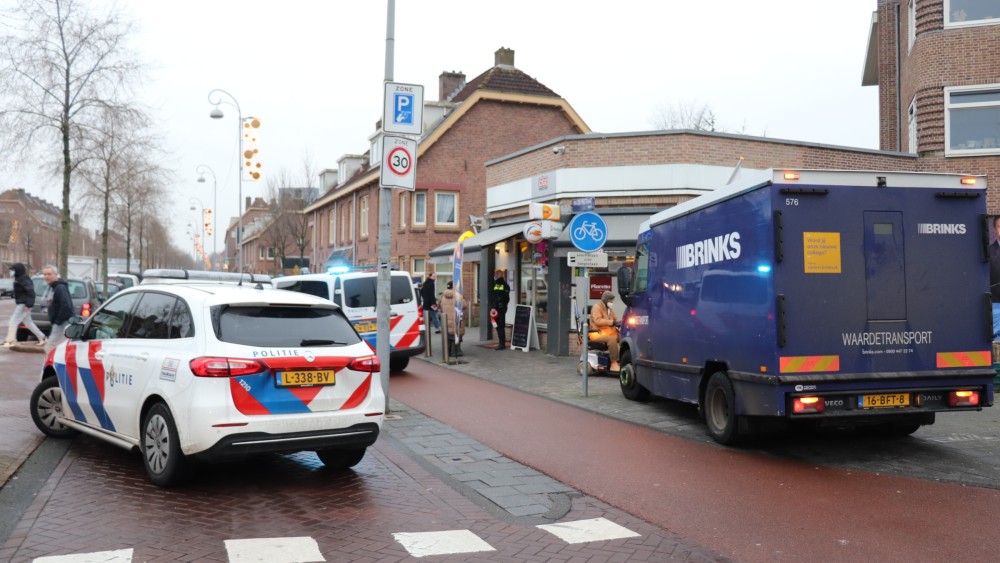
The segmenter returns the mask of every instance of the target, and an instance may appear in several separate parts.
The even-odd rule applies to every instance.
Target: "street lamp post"
[[[213,179],[213,199],[212,222],[212,229],[213,243],[212,254],[214,259],[218,261],[217,250],[217,232],[218,228],[217,219],[219,212],[217,204],[217,183],[216,176],[212,168],[201,163],[195,170],[199,175],[197,182],[201,183],[205,183],[205,173],[206,171],[212,175]]]
[[[237,239],[238,261],[238,272],[243,273],[243,249],[242,245],[243,237],[243,212],[242,179],[243,144],[242,124],[243,120],[240,106],[233,95],[221,89],[214,89],[208,93],[208,101],[215,106],[209,116],[214,119],[222,119],[224,114],[218,105],[223,104],[229,104],[236,109],[238,115],[237,124],[239,144],[239,152],[237,160],[238,207]],[[225,100],[223,96],[228,97],[230,101]]]

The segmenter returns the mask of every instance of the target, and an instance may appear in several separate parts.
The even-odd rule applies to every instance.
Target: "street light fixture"
[[[240,106],[233,95],[221,89],[212,89],[208,95],[208,101],[215,106],[210,113],[211,119],[220,119],[225,116],[219,104],[227,104],[235,108],[238,115],[237,124],[239,144],[239,152],[237,160],[238,206],[237,240],[238,260],[238,272],[243,273],[243,208],[242,185],[243,140],[242,127],[243,119]],[[229,100],[223,99],[225,95]]]
[[[219,213],[217,202],[217,183],[216,176],[212,168],[201,163],[195,170],[199,175],[197,181],[200,183],[206,183],[205,172],[211,173],[213,180],[213,200],[212,223],[212,230],[213,244],[212,253],[216,260],[218,260],[217,249],[217,244],[218,221],[217,217]]]

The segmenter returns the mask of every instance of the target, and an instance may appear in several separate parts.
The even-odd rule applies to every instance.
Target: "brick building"
[[[514,66],[514,50],[502,48],[495,52],[495,65],[467,83],[461,72],[443,72],[439,78],[439,100],[424,103],[424,127],[418,143],[415,192],[391,190],[393,213],[391,262],[421,278],[428,269],[427,252],[472,228],[472,216],[483,216],[487,205],[484,162],[558,136],[590,131],[565,99]],[[362,155],[346,155],[337,162],[337,183],[305,210],[312,218],[312,260],[318,270],[340,261],[357,266],[375,266],[377,253],[381,129],[370,136],[370,150]],[[439,278],[439,286],[443,288],[445,281]]]
[[[3,277],[9,276],[11,264],[19,262],[26,264],[30,273],[39,272],[44,265],[58,263],[58,247],[61,229],[61,210],[52,204],[34,196],[21,189],[10,189],[0,194],[0,259]]]
[[[884,150],[909,152],[920,157],[912,169],[917,171],[985,174],[990,186],[1000,186],[1000,2],[975,0],[877,0],[877,11],[873,14],[862,84],[879,86],[880,131],[879,146]],[[1000,214],[1000,190],[993,189],[987,196],[990,213]]]

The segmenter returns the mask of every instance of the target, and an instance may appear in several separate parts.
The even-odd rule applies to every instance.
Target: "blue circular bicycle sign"
[[[576,215],[572,220],[569,226],[571,243],[579,250],[585,252],[593,252],[602,248],[607,239],[607,225],[601,216],[593,212],[584,212]]]

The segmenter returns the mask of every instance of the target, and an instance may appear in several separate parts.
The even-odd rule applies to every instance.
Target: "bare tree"
[[[147,133],[148,124],[144,114],[138,110],[126,109],[116,109],[104,106],[99,124],[87,130],[86,157],[81,160],[80,171],[86,187],[82,201],[97,207],[102,221],[100,229],[102,270],[105,284],[108,276],[109,236],[113,212],[126,205],[131,191],[143,190],[142,184],[148,178],[157,176],[159,168],[155,158],[157,144],[151,135]],[[126,236],[126,260],[130,259],[130,240]],[[130,220],[127,213],[114,213],[118,217],[122,217],[127,224]]]
[[[85,137],[83,131],[94,124],[100,109],[106,106],[117,106],[130,95],[130,85],[139,77],[140,67],[125,44],[131,33],[131,26],[114,7],[106,14],[93,14],[81,0],[15,0],[9,20],[14,23],[0,40],[0,89],[5,99],[4,109],[0,113],[0,122],[5,130],[6,148],[15,150],[24,156],[36,149],[35,144],[57,145],[61,148],[62,204],[59,267],[66,271],[70,234],[71,179],[78,164],[74,153]],[[54,158],[42,158],[43,162],[52,162]],[[46,151],[42,154],[54,155],[56,151]]]
[[[715,114],[705,102],[700,104],[685,102],[676,102],[672,104],[661,103],[657,105],[656,112],[650,123],[654,128],[667,130],[678,129],[687,129],[705,131],[717,131],[718,125]]]

